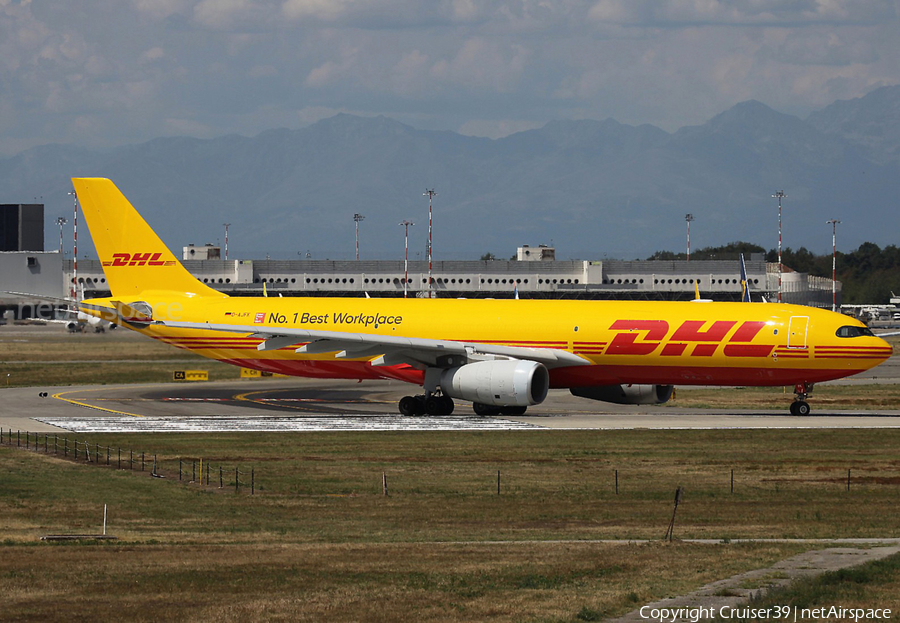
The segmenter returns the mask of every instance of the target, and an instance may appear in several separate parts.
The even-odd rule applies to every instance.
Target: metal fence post
[[[141,457],[141,471],[143,472],[145,468],[145,454],[142,450]]]
[[[223,488],[223,469],[220,465],[219,471],[220,483],[219,487],[220,489]]]

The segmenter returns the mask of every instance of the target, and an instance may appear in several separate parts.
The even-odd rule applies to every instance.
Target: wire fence
[[[215,465],[201,457],[182,457],[159,460],[158,455],[126,448],[105,446],[85,440],[71,439],[54,435],[0,428],[0,445],[50,454],[77,462],[131,471],[149,472],[150,476],[163,479],[174,476],[176,469],[179,481],[206,487],[217,485],[219,489],[233,488],[236,494],[243,490],[253,496],[256,491],[255,466],[249,472],[241,471],[238,466],[230,467]]]
[[[50,454],[72,461],[122,470],[148,472],[151,477],[175,480],[203,487],[215,487],[220,490],[233,489],[235,493],[244,492],[254,496],[259,485],[255,479],[255,467],[243,472],[238,465],[228,466],[215,463],[203,457],[168,457],[160,460],[158,455],[127,448],[105,446],[82,439],[64,437],[54,434],[0,428],[0,444]],[[693,488],[734,494],[755,495],[794,491],[811,487],[839,487],[849,492],[853,488],[880,486],[900,487],[900,476],[881,470],[873,474],[871,469],[833,467],[827,470],[812,468],[795,472],[785,472],[778,469],[762,470],[737,470],[723,466],[721,472],[715,470],[693,476]],[[660,484],[658,475],[649,473],[646,469],[611,469],[599,480],[591,481],[590,488],[598,485],[617,496],[621,493],[645,495],[655,492]],[[516,481],[497,470],[494,490],[498,496],[505,492],[519,492],[539,486],[532,479],[528,485],[509,484]],[[387,472],[380,472],[380,484],[383,495],[389,495]]]

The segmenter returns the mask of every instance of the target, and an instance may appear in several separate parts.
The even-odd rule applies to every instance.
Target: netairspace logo
[[[641,618],[657,621],[661,623],[676,623],[680,621],[688,621],[696,623],[704,619],[743,620],[780,620],[787,621],[832,619],[851,621],[891,619],[891,609],[865,609],[861,608],[849,609],[836,606],[816,608],[799,608],[791,606],[779,606],[764,608],[722,606],[717,610],[711,607],[675,608],[652,608],[644,605],[639,611]]]

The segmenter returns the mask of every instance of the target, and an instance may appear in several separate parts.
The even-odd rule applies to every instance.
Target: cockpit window
[[[849,338],[863,336],[872,336],[874,335],[869,328],[865,327],[851,326],[842,326],[836,331],[836,336],[842,338]]]

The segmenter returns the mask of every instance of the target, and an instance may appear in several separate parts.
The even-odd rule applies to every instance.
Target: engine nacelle
[[[440,375],[440,385],[443,393],[452,397],[493,406],[529,406],[543,402],[549,390],[549,374],[545,366],[537,362],[520,360],[499,360],[472,363],[445,370]]]
[[[589,399],[617,404],[630,404],[634,405],[645,404],[659,404],[667,402],[671,397],[675,387],[671,385],[629,385],[592,386],[571,388],[570,390],[573,395]]]

